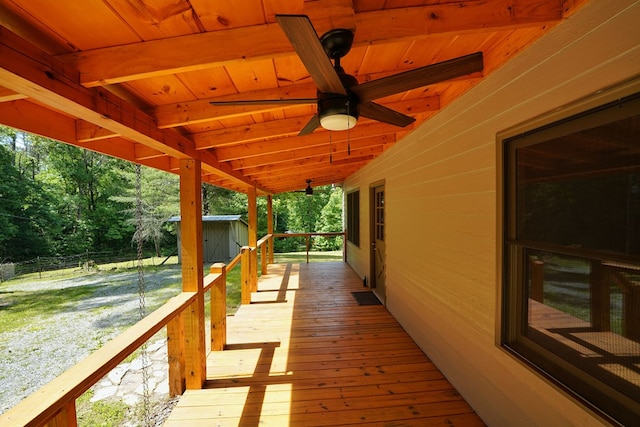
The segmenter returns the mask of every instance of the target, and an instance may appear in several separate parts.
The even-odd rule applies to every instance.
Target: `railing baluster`
[[[222,263],[215,263],[210,269],[211,274],[220,274],[219,278],[213,284],[210,295],[211,301],[211,351],[222,351],[226,345],[226,318],[227,314],[226,305],[226,266]]]
[[[251,263],[250,258],[251,252],[250,247],[244,246],[241,250],[241,304],[251,304]]]

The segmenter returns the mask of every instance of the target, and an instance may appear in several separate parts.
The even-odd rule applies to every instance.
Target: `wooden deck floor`
[[[485,425],[382,305],[359,306],[350,292],[364,290],[361,281],[344,262],[272,265],[268,275],[261,277],[258,292],[253,295],[251,305],[242,306],[234,316],[228,318],[228,349],[208,356],[206,389],[186,391],[164,426],[313,426],[317,425],[452,426],[474,426]]]

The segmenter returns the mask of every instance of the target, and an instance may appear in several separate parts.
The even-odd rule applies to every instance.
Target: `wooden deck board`
[[[383,306],[358,306],[350,292],[363,290],[360,280],[345,263],[313,263],[270,266],[270,273],[261,277],[258,292],[252,295],[252,304],[241,307],[235,315],[228,318],[228,345],[225,351],[210,354],[207,361],[207,382],[204,389],[186,391],[164,426],[282,426],[347,425],[424,426],[435,425],[478,426],[484,424],[442,374],[412,340]]]

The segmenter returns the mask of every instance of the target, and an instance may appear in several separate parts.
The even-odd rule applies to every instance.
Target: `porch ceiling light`
[[[356,125],[359,115],[359,111],[356,103],[351,102],[346,96],[325,95],[320,97],[318,101],[318,114],[320,121],[320,125],[327,130],[335,131],[339,131],[351,129]]]

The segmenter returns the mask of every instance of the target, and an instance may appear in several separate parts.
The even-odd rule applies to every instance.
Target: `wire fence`
[[[131,261],[133,268],[137,256],[135,252],[131,250],[125,251],[93,252],[88,251],[84,253],[64,256],[40,257],[30,260],[13,263],[15,276],[19,276],[25,274],[40,273],[58,270],[62,271],[70,269],[89,270],[101,264],[105,264]]]

